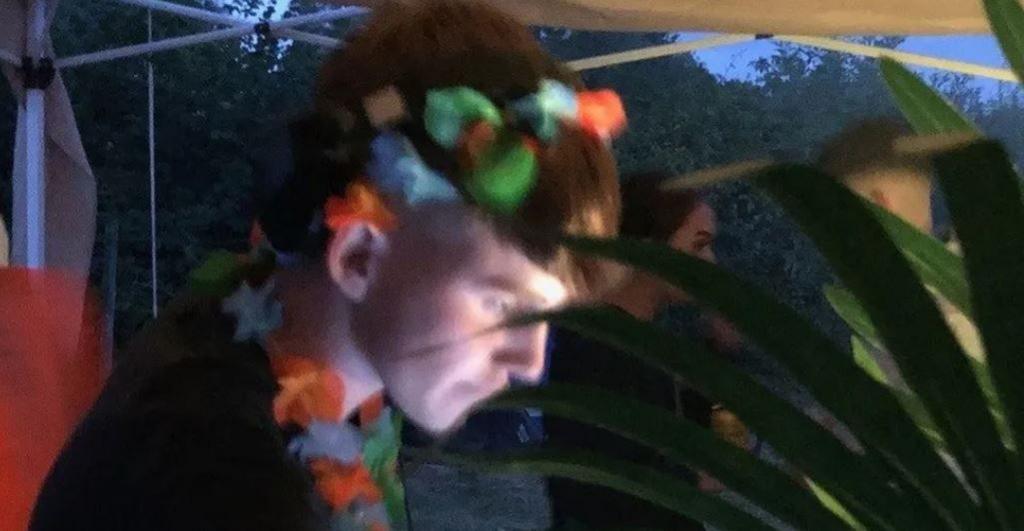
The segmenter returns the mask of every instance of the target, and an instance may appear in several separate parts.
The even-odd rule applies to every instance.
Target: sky
[[[909,37],[898,49],[902,51],[974,63],[994,67],[1006,67],[1006,62],[998,45],[993,36],[952,36],[930,37]],[[746,79],[754,75],[749,65],[752,61],[771,54],[775,45],[772,41],[764,40],[738,44],[697,52],[697,57],[712,73],[732,79]],[[993,94],[998,86],[999,81],[977,78],[976,82],[983,90],[983,94]],[[686,40],[705,37],[709,34],[697,33],[686,33],[680,37]],[[917,69],[928,74],[929,69]]]

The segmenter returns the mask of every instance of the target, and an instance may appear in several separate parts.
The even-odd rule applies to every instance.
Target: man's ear
[[[891,212],[894,206],[891,201],[887,194],[877,188],[870,191],[870,200],[879,206]]]
[[[367,223],[361,222],[354,222],[336,231],[329,241],[325,258],[328,270],[333,282],[347,298],[354,302],[361,302],[365,297],[378,272],[380,263],[388,248],[388,240],[384,234]]]

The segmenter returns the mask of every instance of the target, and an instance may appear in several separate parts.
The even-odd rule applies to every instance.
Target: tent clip
[[[48,57],[43,57],[39,59],[38,64],[31,56],[23,56],[21,59],[21,65],[20,70],[23,76],[23,85],[25,89],[46,89],[52,81],[56,73],[52,59]]]
[[[258,23],[254,24],[253,28],[253,32],[261,38],[268,39],[273,38],[271,26],[269,22],[264,20]]]

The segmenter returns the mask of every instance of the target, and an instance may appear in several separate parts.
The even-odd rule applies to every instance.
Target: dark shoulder
[[[32,529],[318,529],[323,514],[305,472],[287,455],[285,443],[270,414],[276,386],[266,356],[258,347],[233,344],[218,328],[217,315],[201,307],[187,307],[166,313],[136,340],[115,372],[99,400],[61,454],[40,494]]]

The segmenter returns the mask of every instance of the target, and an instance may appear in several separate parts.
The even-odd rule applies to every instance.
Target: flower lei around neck
[[[330,196],[323,205],[322,223],[334,233],[354,223],[365,223],[382,233],[396,229],[399,219],[386,205],[385,196],[412,206],[428,202],[451,202],[466,199],[490,212],[512,214],[531,192],[536,179],[539,149],[556,138],[562,122],[571,122],[605,142],[624,128],[625,116],[620,99],[613,91],[577,92],[557,81],[543,80],[537,92],[500,106],[470,87],[453,87],[428,91],[422,121],[431,140],[457,155],[465,193],[423,161],[411,141],[395,127],[410,119],[402,95],[392,86],[363,99],[363,113],[376,133],[370,145],[371,157],[364,176],[347,185],[344,196]],[[272,357],[271,366],[280,388],[273,402],[273,418],[283,429],[300,432],[289,441],[288,451],[308,468],[319,495],[331,510],[331,529],[381,531],[406,528],[404,495],[397,471],[401,419],[384,405],[383,395],[374,396],[358,409],[359,428],[343,417],[345,383],[333,368],[295,352]],[[234,342],[264,342],[282,323],[282,307],[274,298],[273,269],[284,258],[273,250],[256,224],[252,237],[254,251],[245,257],[225,252],[216,253],[190,277],[193,291],[222,297],[221,311],[235,318]]]

